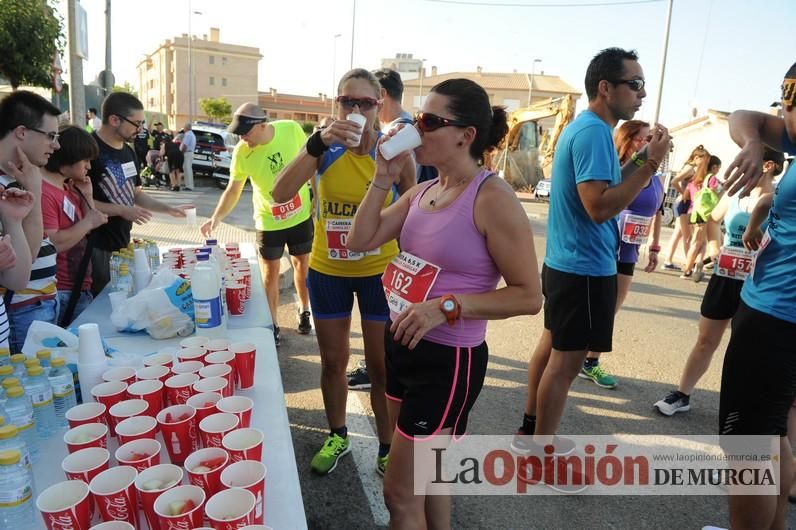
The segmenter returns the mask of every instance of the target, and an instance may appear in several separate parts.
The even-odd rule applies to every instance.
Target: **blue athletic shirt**
[[[610,186],[617,186],[621,181],[620,165],[613,141],[611,127],[596,114],[587,110],[579,115],[562,133],[554,155],[545,263],[549,267],[563,272],[585,276],[610,276],[616,274],[616,264],[619,241],[618,216],[598,224],[589,217],[578,195],[577,184],[597,180],[607,181]]]
[[[753,273],[746,279],[742,292],[742,300],[752,308],[772,316],[796,324],[796,163],[791,163],[790,167],[777,186],[768,219],[768,233],[770,240],[763,250],[759,252]],[[790,154],[796,153],[796,143],[792,142],[785,133],[783,137],[783,149]]]

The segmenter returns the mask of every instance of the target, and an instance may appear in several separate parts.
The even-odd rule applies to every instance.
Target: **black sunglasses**
[[[139,122],[133,121],[129,119],[128,118],[117,114],[116,117],[121,119],[134,126],[137,128],[142,128],[144,124],[144,122]]]
[[[613,85],[623,84],[627,84],[630,89],[635,92],[639,92],[641,90],[645,87],[645,79],[634,78],[634,79],[610,81]]]
[[[367,111],[378,105],[379,100],[370,97],[356,98],[345,96],[337,96],[335,101],[347,110],[352,110],[356,105],[363,111]]]
[[[26,127],[27,129],[44,135],[48,137],[50,142],[53,143],[57,142],[61,134],[57,132],[49,132],[35,128],[31,127]]]
[[[442,127],[447,127],[451,126],[458,127],[467,127],[471,125],[459,120],[444,118],[430,113],[420,112],[415,115],[414,122],[418,125],[420,130],[424,132],[429,132],[434,131]]]

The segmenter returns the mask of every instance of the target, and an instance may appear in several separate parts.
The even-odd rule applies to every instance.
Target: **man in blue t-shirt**
[[[553,161],[546,255],[542,275],[544,296],[544,331],[529,364],[529,392],[523,423],[511,447],[517,452],[526,454],[539,447],[529,435],[537,434],[537,442],[548,443],[558,427],[571,383],[580,371],[588,351],[602,352],[611,351],[616,295],[616,265],[619,237],[616,217],[636,196],[655,172],[670,146],[668,130],[656,124],[644,158],[634,157],[627,171],[621,171],[611,133],[618,121],[632,118],[646,95],[643,72],[635,52],[610,47],[598,53],[589,64],[585,79],[589,107],[562,132]],[[571,450],[570,444],[558,438],[554,443],[557,454]]]
[[[732,334],[725,354],[720,395],[719,432],[722,444],[728,451],[736,439],[734,435],[764,435],[780,437],[779,496],[776,503],[767,495],[728,495],[731,528],[782,528],[786,527],[788,503],[793,473],[793,462],[788,434],[788,415],[796,396],[796,236],[796,165],[792,162],[777,186],[774,194],[762,197],[751,216],[743,239],[746,248],[757,251],[752,272],[743,285],[740,305],[732,321]],[[782,87],[783,118],[751,111],[735,111],[729,119],[731,137],[742,149],[727,171],[729,193],[733,194],[742,188],[747,195],[761,176],[762,159],[765,147],[796,155],[796,62],[786,74]],[[760,233],[760,225],[768,214],[768,227],[765,234]]]

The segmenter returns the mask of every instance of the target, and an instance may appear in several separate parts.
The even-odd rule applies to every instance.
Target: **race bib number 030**
[[[271,204],[271,212],[275,220],[282,221],[291,218],[300,212],[302,204],[300,196],[296,194],[290,201],[283,203]]]
[[[368,252],[357,252],[349,251],[346,247],[348,234],[352,226],[353,221],[350,219],[328,219],[326,222],[326,235],[329,259],[340,260],[356,261],[361,259],[366,256],[380,254],[380,249],[376,249]]]
[[[628,214],[624,216],[624,220],[621,238],[622,242],[629,244],[641,245],[645,244],[648,238],[653,218]]]
[[[745,280],[751,271],[754,258],[754,253],[744,248],[738,247],[722,247],[717,262],[716,274],[720,276],[741,280]]]
[[[439,267],[407,252],[401,252],[387,267],[382,277],[382,282],[390,311],[397,313],[403,312],[409,305],[425,301],[441,270]]]

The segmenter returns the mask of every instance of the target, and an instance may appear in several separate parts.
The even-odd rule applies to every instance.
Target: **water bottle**
[[[117,286],[119,273],[119,268],[121,261],[121,256],[119,251],[113,251],[110,260],[110,278],[111,288],[114,292]]]
[[[41,366],[35,366],[29,369],[27,382],[24,385],[25,392],[30,396],[33,409],[37,433],[42,438],[48,438],[54,433],[57,428],[57,423],[52,388],[48,379]]]
[[[51,364],[51,351],[46,349],[36,351],[36,357],[39,361],[40,366],[44,369],[45,377],[49,373]]]
[[[52,388],[57,426],[62,427],[68,426],[68,422],[65,416],[66,411],[76,405],[76,398],[73,375],[71,371],[65,364],[65,359],[58,357],[51,360],[51,370],[48,376],[48,379]]]
[[[20,379],[16,377],[9,377],[2,381],[2,386],[7,393],[7,390],[14,386],[22,386],[22,383]]]
[[[127,264],[123,263],[120,265],[119,276],[116,291],[119,292],[124,292],[128,297],[132,295],[133,287],[132,277],[130,276],[129,271]]]
[[[24,384],[24,378],[27,378],[30,369],[35,366],[42,367],[38,358],[26,358],[24,362],[25,371],[23,379]]]
[[[18,428],[20,436],[24,440],[30,454],[31,462],[37,461],[39,451],[38,438],[36,432],[33,408],[29,397],[24,392],[23,388],[19,386],[13,386],[7,390],[7,397],[6,410],[11,419],[11,422]]]
[[[155,272],[160,266],[160,253],[157,244],[151,240],[147,242],[146,250],[149,259],[150,269]]]
[[[26,372],[24,362],[26,358],[24,354],[15,354],[10,357],[11,363],[14,370],[14,376],[21,380],[25,376]]]
[[[218,338],[226,336],[226,320],[222,304],[220,281],[215,269],[210,263],[208,254],[199,253],[197,257],[197,264],[194,269],[191,277],[192,293],[194,302],[196,329],[197,335]]]
[[[8,365],[10,365],[10,349],[7,347],[1,347],[0,350],[0,367]]]
[[[21,463],[21,453],[17,450],[0,451],[0,527],[10,529],[26,529],[34,527],[34,506],[32,473]]]
[[[19,433],[19,429],[15,425],[6,423],[0,426],[0,451],[11,450],[16,450],[20,452],[22,464],[32,472],[32,461],[26,443]]]

